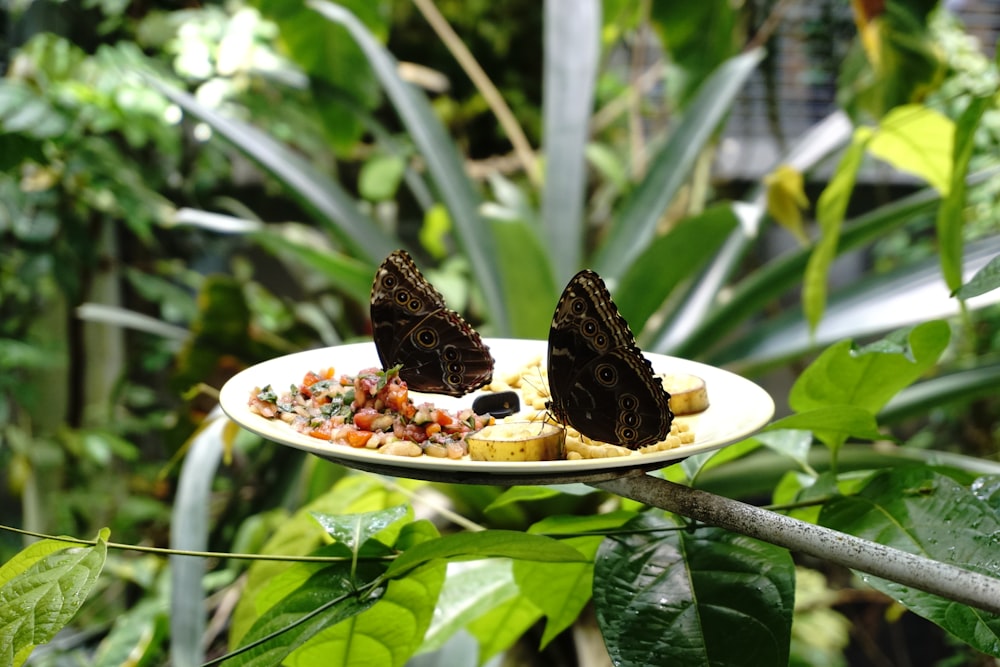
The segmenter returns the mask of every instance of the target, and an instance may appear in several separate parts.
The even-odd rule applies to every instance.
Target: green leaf
[[[406,162],[401,156],[393,155],[376,155],[365,162],[360,170],[358,188],[361,196],[370,201],[377,202],[394,199],[406,169]]]
[[[808,468],[808,457],[812,442],[812,433],[807,430],[769,430],[771,431],[758,434],[755,438],[768,448],[790,458],[804,468]]]
[[[486,302],[487,308],[499,336],[510,335],[512,327],[508,305],[503,296],[501,274],[496,258],[491,228],[484,223],[479,212],[480,199],[466,173],[459,153],[428,101],[398,75],[398,63],[355,16],[343,7],[321,0],[308,0],[307,4],[324,18],[342,25],[360,47],[423,159],[450,213],[460,245],[467,255]]]
[[[98,646],[89,667],[118,667],[131,664],[154,664],[156,659],[160,654],[165,640],[169,637],[170,631],[166,600],[153,597],[147,597],[117,617],[111,629]]]
[[[424,652],[436,650],[445,644],[449,638],[472,621],[522,595],[512,576],[512,561],[505,559],[482,559],[482,560],[449,564],[445,581],[439,596],[432,621],[420,650]]]
[[[932,409],[951,404],[959,404],[967,402],[974,398],[992,396],[996,395],[996,387],[1000,386],[1000,364],[990,364],[935,376],[931,379],[912,385],[898,393],[878,414],[880,423],[891,422],[913,416],[926,416]]]
[[[951,186],[955,179],[964,180],[965,174],[954,174],[952,167],[955,126],[951,120],[939,112],[924,106],[914,104],[900,106],[893,109],[881,120],[868,145],[868,151],[873,155],[889,163],[898,170],[917,175],[947,197]]]
[[[651,655],[661,664],[704,665],[787,665],[794,597],[794,565],[786,550],[720,529],[699,529],[692,534],[685,531],[644,532],[654,528],[669,529],[679,526],[674,521],[645,515],[627,524],[638,532],[625,536],[608,537],[600,548],[594,570],[594,601],[598,622],[612,661],[618,666],[649,665]]]
[[[350,475],[340,480],[327,492],[280,523],[272,536],[261,548],[262,553],[278,553],[292,555],[304,555],[312,553],[326,541],[326,533],[313,517],[313,512],[336,514],[360,513],[395,507],[407,500],[401,492],[388,490],[379,478],[369,475]],[[246,584],[233,616],[230,632],[230,643],[234,644],[252,625],[258,617],[307,578],[312,570],[280,561],[257,561],[248,570]],[[338,555],[349,556],[350,552],[337,543],[330,547],[344,550]],[[282,582],[279,577],[291,570],[290,578]]]
[[[385,591],[380,588],[360,596],[355,593],[354,580],[347,565],[339,564],[320,569],[301,585],[263,614],[242,638],[240,646],[257,645],[223,662],[227,667],[264,666],[279,665],[290,654],[327,628],[344,620],[355,616],[372,607]]]
[[[993,105],[992,96],[988,97],[975,98],[962,114],[954,129],[953,152],[950,156],[950,181],[936,219],[936,226],[942,273],[946,283],[953,292],[962,286],[962,266],[964,214],[966,199],[966,182],[970,160],[975,149],[975,134],[985,111]]]
[[[540,242],[535,228],[522,221],[514,220],[494,220],[491,225],[496,244],[494,250],[502,272],[506,278],[503,287],[505,300],[517,307],[510,310],[511,333],[516,337],[540,339],[546,337],[551,323],[552,313],[558,293],[554,284],[550,256],[546,249]]]
[[[331,514],[319,512],[310,513],[331,537],[356,552],[367,541],[409,515],[410,510],[408,505],[399,505],[394,507],[358,514]],[[386,540],[390,544],[395,540]]]
[[[373,266],[397,247],[398,243],[380,229],[372,220],[361,213],[356,202],[339,183],[316,169],[288,148],[254,127],[237,119],[229,118],[201,104],[188,94],[150,79],[157,89],[188,113],[200,119],[287,187],[290,195],[295,198],[323,224],[327,231],[351,250],[351,254],[369,261]]]
[[[680,481],[685,478],[693,483],[700,474],[727,462],[738,459],[759,448],[761,444],[757,438],[750,438],[718,450],[689,456],[681,462],[679,467],[685,475],[675,481]]]
[[[520,595],[512,597],[468,624],[468,630],[479,642],[480,648],[479,659],[481,664],[503,651],[507,650],[534,626],[541,617],[541,611],[525,596]]]
[[[418,650],[428,629],[444,579],[447,565],[442,561],[421,565],[409,571],[406,576],[391,580],[375,605],[346,622],[328,627],[288,658],[285,663],[291,667],[305,667],[315,665],[336,665],[344,667],[359,667],[373,665],[400,667]]]
[[[816,210],[816,218],[821,231],[821,237],[815,245],[809,258],[803,282],[802,303],[811,330],[815,330],[823,314],[827,297],[827,281],[829,268],[837,252],[842,225],[858,172],[862,164],[866,145],[872,132],[866,128],[858,128],[854,134],[851,144],[845,152],[831,180],[818,199]]]
[[[837,498],[823,507],[819,519],[822,525],[899,549],[995,577],[1000,577],[1000,561],[996,558],[1000,545],[1000,519],[994,507],[948,476],[925,466],[895,468],[879,472],[857,495]],[[980,651],[1000,658],[1000,617],[977,609],[867,574],[860,573],[866,582]]]
[[[778,298],[798,286],[809,263],[813,247],[794,250],[780,256],[753,272],[734,287],[729,298],[708,312],[686,338],[671,348],[656,350],[688,358],[703,357],[707,351],[720,340],[732,336],[734,325],[757,315]],[[934,212],[940,201],[940,193],[928,188],[863,215],[844,225],[836,251],[840,253],[863,246],[919,216]],[[737,345],[712,358],[712,362],[721,365],[741,358],[742,348]],[[755,326],[749,334],[751,338],[759,327]]]
[[[679,188],[686,179],[706,144],[711,138],[745,82],[756,68],[764,53],[758,49],[729,59],[717,68],[703,84],[667,143],[653,157],[647,173],[642,181],[623,203],[605,240],[593,258],[592,267],[607,280],[618,279],[655,237],[656,227]]]
[[[869,337],[934,319],[944,319],[962,315],[960,303],[950,298],[941,278],[940,261],[937,256],[929,256],[884,274],[869,274],[833,295],[821,325],[815,333],[810,333],[800,307],[789,308],[773,319],[746,327],[747,333],[720,354],[707,356],[705,360],[712,364],[732,367],[736,362],[741,373],[751,374],[784,361],[795,359],[850,337]],[[969,244],[966,249],[966,270],[972,272],[981,267],[1000,251],[1000,236],[992,236]],[[1000,301],[1000,293],[993,293],[970,303],[972,307],[983,308]]]
[[[0,133],[20,133],[34,139],[42,139],[60,136],[67,130],[67,120],[54,109],[46,99],[39,96],[27,86],[15,81],[1,81],[0,87]]]
[[[809,430],[825,441],[834,440],[839,442],[832,446],[837,447],[847,438],[852,437],[871,440],[877,440],[885,437],[878,429],[874,415],[866,409],[859,407],[845,404],[843,405],[829,405],[796,413],[773,422],[767,426],[765,430]]]
[[[375,272],[374,265],[353,258],[333,250],[320,247],[306,239],[299,239],[287,229],[276,229],[271,225],[264,229],[249,235],[259,246],[289,262],[301,264],[323,275],[337,290],[342,292],[360,304],[369,304],[372,279]]]
[[[977,478],[970,486],[970,490],[975,496],[1000,513],[1000,474],[994,474]]]
[[[587,558],[585,562],[560,562],[544,563],[516,561],[513,566],[514,577],[523,593],[547,618],[546,627],[541,639],[542,648],[575,622],[585,605],[590,601],[594,567],[593,560],[604,538],[600,535],[562,538],[562,543],[575,548]],[[530,529],[532,533],[544,533],[548,535],[573,535],[579,533],[607,531],[618,528],[636,516],[633,512],[619,511],[600,515],[584,516],[560,516],[550,517],[535,524]]]
[[[683,109],[688,103],[702,81],[706,80],[719,65],[737,52],[738,48],[734,36],[738,34],[737,24],[739,13],[734,5],[724,0],[711,0],[697,3],[653,2],[648,7],[649,17],[664,47],[670,54],[670,76],[666,77],[666,84],[670,90],[669,99],[674,100]]]
[[[718,250],[739,223],[730,205],[717,205],[700,214],[683,219],[668,232],[655,238],[624,272],[615,290],[616,304],[635,331],[641,331],[649,317],[661,307],[678,285],[694,276]]]
[[[585,151],[590,132],[589,123],[594,103],[593,99],[601,48],[600,34],[602,8],[599,0],[578,0],[574,2],[544,2],[543,119],[543,150],[545,157],[545,185],[542,195],[542,216],[544,235],[558,283],[566,282],[581,266],[585,240],[584,198],[587,181]]]
[[[857,350],[851,341],[843,341],[828,348],[798,377],[789,394],[789,405],[795,410],[801,412],[833,405],[851,405],[876,414],[898,392],[915,381],[934,365],[946,347],[950,338],[950,328],[944,321],[934,321],[892,333],[881,341]]]
[[[0,664],[18,666],[23,664],[36,646],[49,642],[73,617],[87,598],[94,586],[106,560],[109,529],[100,530],[95,546],[86,546],[54,540],[44,540],[31,545],[0,567]]]
[[[251,3],[259,9],[262,15],[276,23],[281,33],[281,41],[289,57],[311,76],[320,103],[316,106],[323,119],[327,134],[339,150],[348,150],[354,147],[364,128],[355,112],[343,104],[338,104],[336,96],[324,94],[331,87],[339,97],[346,96],[364,108],[373,109],[379,101],[378,87],[364,54],[350,39],[342,27],[316,20],[315,14],[302,3],[294,0],[255,0]],[[378,4],[367,0],[342,0],[343,4],[362,19],[367,28],[383,37],[387,34],[386,16],[379,8]],[[326,84],[316,84],[316,79]]]
[[[491,557],[503,557],[530,561],[569,562],[585,561],[586,557],[576,549],[548,537],[507,530],[486,530],[488,531],[455,533],[417,545],[401,554],[392,564],[387,572],[387,577],[399,577],[414,567],[436,559],[461,559]]]
[[[986,293],[1000,287],[1000,256],[997,256],[990,260],[988,264],[977,271],[970,281],[955,292],[955,295],[962,300],[966,300]]]

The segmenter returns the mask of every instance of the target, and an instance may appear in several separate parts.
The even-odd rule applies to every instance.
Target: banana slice
[[[465,437],[469,447],[470,459],[476,461],[540,461],[557,460],[563,458],[564,429],[554,424],[535,422],[497,422]]]
[[[661,374],[662,383],[666,391],[671,395],[670,404],[672,412],[676,415],[687,415],[701,412],[709,407],[709,400],[706,385],[703,379],[697,376],[689,374]]]

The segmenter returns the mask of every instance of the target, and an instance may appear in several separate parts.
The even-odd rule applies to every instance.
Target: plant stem
[[[248,560],[261,560],[287,562],[328,563],[343,562],[352,560],[354,556],[321,556],[287,555],[240,553],[184,550],[126,544],[107,541],[106,546],[110,549],[114,549],[172,556],[185,556],[205,558]],[[96,546],[97,540],[65,536],[55,536],[33,531],[8,526],[0,525],[0,531],[6,531],[40,539],[44,539],[86,546]],[[375,557],[363,557],[358,560],[386,561],[395,559],[395,554]]]
[[[995,578],[801,521],[730,499],[639,473],[592,485],[606,491],[796,551],[881,577],[993,613],[1000,614],[1000,579]]]
[[[482,95],[508,137],[521,164],[532,185],[537,189],[541,187],[540,175],[533,149],[510,108],[497,88],[461,39],[438,9],[432,0],[414,0],[415,5]]]

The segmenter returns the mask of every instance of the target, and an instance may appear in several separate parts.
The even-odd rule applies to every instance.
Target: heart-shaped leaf
[[[679,526],[669,519],[643,516],[626,525],[637,529],[632,535],[608,537],[600,548],[595,565],[593,592],[598,622],[613,663],[622,666],[660,664],[707,665],[787,665],[794,598],[794,565],[786,550],[720,529],[700,529],[693,533],[675,530]]]
[[[318,512],[312,512],[313,516],[330,536],[345,545],[353,551],[357,551],[367,541],[390,526],[408,515],[409,509],[406,504],[385,509],[356,514],[336,515]]]
[[[828,348],[799,376],[789,395],[789,405],[798,412],[834,405],[852,405],[876,413],[898,392],[919,378],[936,362],[947,345],[950,337],[950,329],[944,321],[932,321],[892,333],[881,341],[859,349],[855,348],[850,340],[843,341]]]

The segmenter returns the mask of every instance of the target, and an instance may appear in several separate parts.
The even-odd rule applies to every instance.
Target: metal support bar
[[[996,614],[1000,614],[1000,579],[988,576],[795,519],[734,500],[640,473],[591,484],[606,491],[719,527],[886,579]]]

